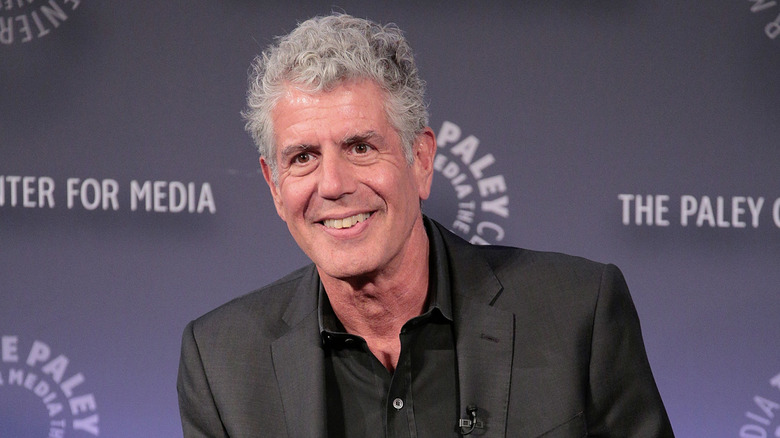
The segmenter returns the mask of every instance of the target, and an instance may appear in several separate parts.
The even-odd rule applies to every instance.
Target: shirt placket
[[[415,422],[413,397],[411,392],[412,384],[412,367],[408,344],[413,341],[412,334],[404,330],[401,334],[401,352],[397,366],[392,378],[387,396],[386,408],[387,422],[386,437],[391,438],[417,438],[417,432]]]

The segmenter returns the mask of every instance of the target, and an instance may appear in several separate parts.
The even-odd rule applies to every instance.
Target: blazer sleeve
[[[184,438],[227,438],[228,435],[222,423],[210,389],[208,381],[203,365],[194,332],[194,322],[189,322],[183,334],[180,360],[177,383],[178,399]]]
[[[593,436],[616,437],[673,437],[673,432],[650,368],[642,338],[639,320],[622,273],[615,265],[606,265],[602,275],[592,328],[588,407],[587,414],[588,434]]]

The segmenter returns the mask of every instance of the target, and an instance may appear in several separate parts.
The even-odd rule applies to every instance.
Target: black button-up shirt
[[[372,353],[362,337],[347,333],[333,310],[321,283],[319,292],[319,319],[325,354],[328,433],[330,437],[455,437],[459,411],[457,386],[457,372],[449,282],[449,272],[443,248],[436,248],[430,244],[429,286],[427,310],[422,314],[409,320],[402,328],[400,333],[401,351],[395,371],[391,374]]]

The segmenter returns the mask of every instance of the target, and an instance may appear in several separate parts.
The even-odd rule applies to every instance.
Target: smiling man
[[[468,244],[422,214],[421,204],[430,194],[436,143],[424,102],[424,83],[418,76],[411,50],[398,28],[339,14],[307,20],[256,59],[248,96],[247,128],[259,146],[261,167],[279,215],[313,264],[223,306],[190,323],[184,332],[178,386],[184,437],[454,437],[470,434],[493,437],[673,436],[644,351],[638,320],[622,275],[617,268],[569,256],[502,247],[478,247]]]

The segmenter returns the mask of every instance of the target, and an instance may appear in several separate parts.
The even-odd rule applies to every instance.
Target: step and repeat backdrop
[[[180,437],[175,385],[181,333],[186,323],[220,304],[259,287],[308,262],[277,215],[259,169],[258,158],[241,120],[249,62],[264,46],[305,18],[335,10],[399,25],[411,41],[428,88],[432,126],[439,144],[433,196],[423,210],[469,241],[571,253],[618,265],[625,273],[639,313],[650,361],[678,437],[780,437],[780,36],[780,4],[774,0],[654,1],[400,2],[382,7],[359,1],[323,2],[188,1],[4,0],[0,2],[0,437]]]

